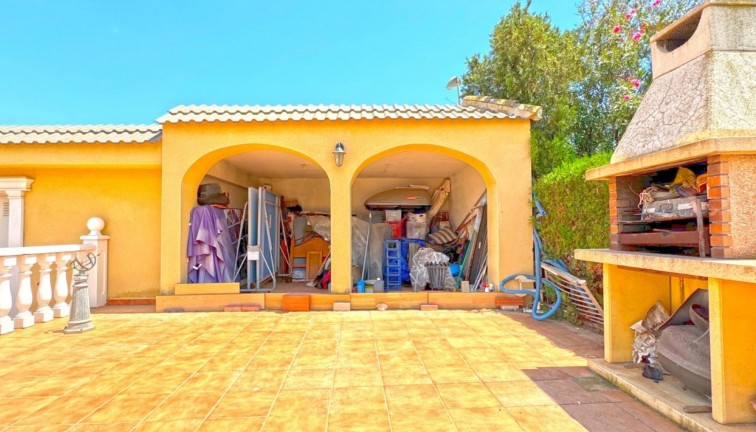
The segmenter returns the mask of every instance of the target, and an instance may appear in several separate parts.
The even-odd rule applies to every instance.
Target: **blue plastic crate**
[[[401,259],[399,258],[386,257],[384,260],[384,266],[387,267],[401,267]]]
[[[383,272],[384,276],[385,277],[392,276],[401,277],[401,268],[399,267],[386,267]]]
[[[385,289],[389,291],[397,291],[401,290],[401,277],[399,276],[385,276]]]

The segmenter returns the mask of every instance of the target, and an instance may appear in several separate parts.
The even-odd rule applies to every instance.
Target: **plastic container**
[[[428,224],[420,222],[406,222],[406,236],[407,238],[424,240],[428,233]]]
[[[363,280],[359,280],[357,283],[357,292],[360,293],[365,293],[365,281]]]
[[[402,217],[402,210],[385,210],[385,220],[388,222],[395,222],[401,221]]]
[[[386,222],[391,226],[392,233],[392,237],[396,239],[396,238],[400,238],[404,236],[402,234],[403,228],[403,222],[401,221],[390,221]]]

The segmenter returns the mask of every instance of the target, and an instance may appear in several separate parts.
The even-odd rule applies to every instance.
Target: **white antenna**
[[[458,101],[456,102],[459,104],[461,99],[460,92],[460,88],[461,82],[458,76],[453,76],[448,82],[445,89],[450,90],[456,87]]]

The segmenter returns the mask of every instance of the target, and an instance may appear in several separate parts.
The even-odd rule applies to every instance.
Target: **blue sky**
[[[74,0],[0,0],[0,124],[150,123],[173,106],[184,104],[431,104],[456,103],[456,94],[444,88],[449,78],[465,71],[465,59],[476,53],[487,52],[489,33],[515,0],[477,0],[466,2],[440,0],[319,1],[267,0],[212,1]],[[533,0],[532,10],[549,13],[554,23],[562,28],[572,28],[579,22],[573,0]]]

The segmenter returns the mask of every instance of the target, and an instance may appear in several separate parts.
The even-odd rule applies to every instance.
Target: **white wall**
[[[330,185],[328,179],[294,178],[259,178],[259,185],[268,184],[272,186],[272,192],[277,195],[282,196],[286,200],[296,199],[304,212],[317,212],[330,213]]]
[[[456,229],[458,225],[462,222],[467,215],[486,189],[485,183],[482,177],[474,168],[468,166],[451,177],[451,193],[447,201],[452,228]]]

